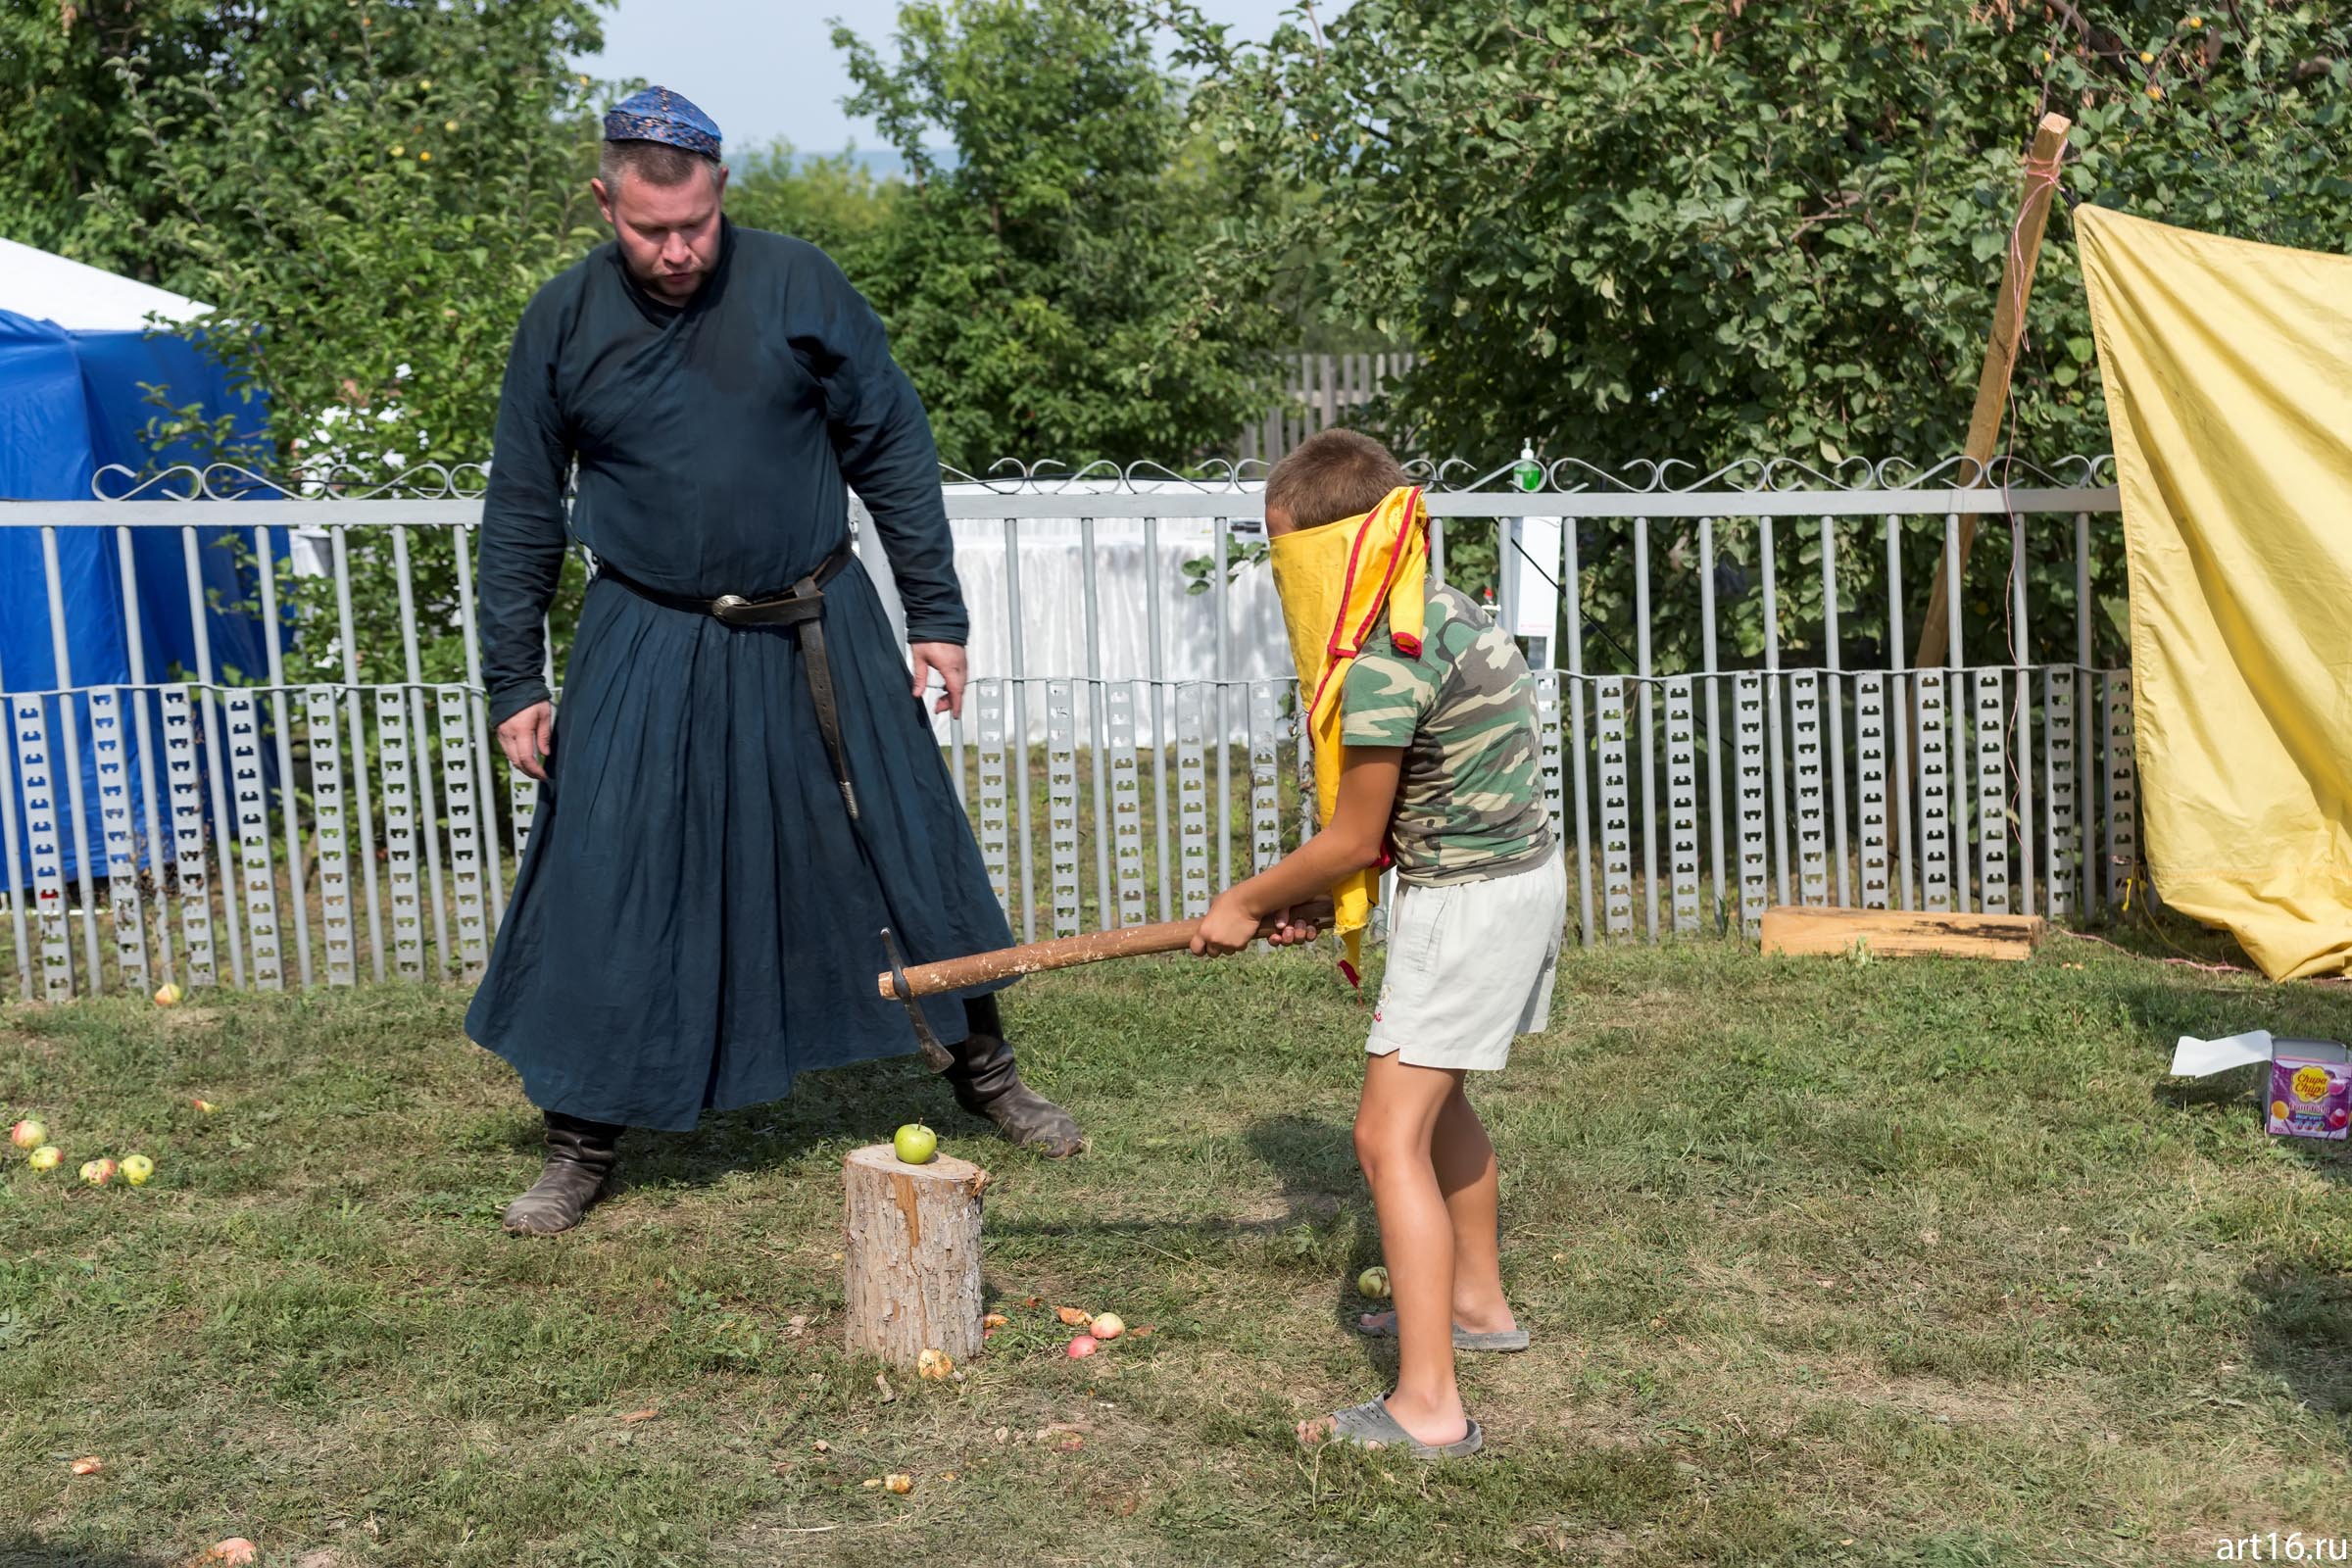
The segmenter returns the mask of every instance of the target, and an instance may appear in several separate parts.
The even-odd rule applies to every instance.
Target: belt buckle
[[[711,602],[710,611],[711,616],[725,623],[733,612],[748,608],[750,602],[742,596],[730,593],[721,596]]]

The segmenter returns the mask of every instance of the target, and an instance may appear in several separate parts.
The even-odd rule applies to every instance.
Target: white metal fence
[[[2129,673],[2095,663],[2093,571],[2117,522],[2099,462],[2001,487],[1966,487],[1962,465],[1910,476],[1752,466],[1673,485],[1667,468],[1609,474],[1562,463],[1534,494],[1485,488],[1468,471],[1432,473],[1433,557],[1517,560],[1524,516],[1561,518],[1558,551],[1527,568],[1565,591],[1555,659],[1538,672],[1546,804],[1572,858],[1582,941],[1751,933],[1769,903],[2030,911],[2084,919],[2122,896],[2138,860]],[[12,692],[0,771],[8,895],[0,974],[34,999],[159,984],[278,986],[463,976],[483,962],[536,798],[492,744],[472,634],[472,553],[479,502],[461,495],[365,499],[159,500],[154,482],[131,500],[0,505],[0,527],[115,530],[124,605],[140,603],[132,533],[178,529],[190,549],[236,529],[255,539],[268,670],[146,669],[135,653],[120,676]],[[1004,657],[975,668],[963,720],[944,727],[942,746],[1015,930],[1031,938],[1199,912],[1218,886],[1268,863],[1309,832],[1312,792],[1293,688],[1235,646],[1236,604],[1266,589],[1248,560],[1259,526],[1255,484],[1235,475],[1175,483],[1097,473],[1092,484],[1023,475],[948,487],[960,550],[999,550],[1002,592],[971,607]],[[1951,604],[1951,663],[1906,669],[1905,615],[1972,514],[1988,528]],[[1021,529],[1074,520],[1084,564],[1078,604],[1023,596]],[[255,524],[326,530],[325,576],[305,584]],[[1158,531],[1206,524],[1201,593],[1165,571]],[[70,603],[52,564],[43,589],[59,660],[84,616],[120,614],[114,603]],[[1171,674],[1170,629],[1207,603],[1207,670]],[[1111,600],[1098,592],[1097,554],[1132,537],[1147,566]],[[2029,581],[2071,579],[2069,624],[2029,626]],[[1076,622],[1075,660],[1044,667],[1026,656],[1044,624]],[[1107,629],[1141,623],[1142,667],[1106,668]],[[1624,600],[1623,637],[1592,607]]]

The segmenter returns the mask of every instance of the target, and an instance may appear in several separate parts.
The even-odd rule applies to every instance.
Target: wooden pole
[[[2002,283],[1964,450],[1974,468],[1971,484],[1982,484],[1998,443],[2034,278],[2055,186],[2055,173],[2071,131],[2071,121],[2055,113],[2045,115],[2037,127],[2021,191],[2013,242],[2006,249]],[[1948,656],[1949,597],[1958,587],[1947,579],[1948,563],[1940,553],[1913,662],[1915,669],[1941,666]],[[1958,555],[1963,570],[1977,528],[1977,515],[1967,514],[1959,522]]]
[[[910,994],[918,998],[965,989],[998,980],[1116,958],[1178,952],[1188,948],[1200,923],[1195,918],[1062,938],[911,967],[906,971]],[[1331,902],[1326,898],[1296,908],[1294,919],[1327,926],[1334,916]],[[878,994],[885,999],[898,998],[892,973],[885,971],[877,974]],[[1258,937],[1271,936],[1278,924],[1270,918],[1259,925]]]
[[[988,1175],[970,1162],[942,1155],[921,1166],[899,1161],[891,1145],[858,1148],[845,1159],[846,1340],[850,1353],[873,1356],[902,1367],[917,1367],[925,1350],[937,1350],[959,1362],[978,1352],[982,1343],[981,1197]]]

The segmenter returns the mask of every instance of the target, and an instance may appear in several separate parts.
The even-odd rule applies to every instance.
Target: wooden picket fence
[[[1285,391],[1281,402],[1241,433],[1240,454],[1244,460],[1273,464],[1312,432],[1347,423],[1391,381],[1411,368],[1417,357],[1410,354],[1298,354],[1285,356]]]

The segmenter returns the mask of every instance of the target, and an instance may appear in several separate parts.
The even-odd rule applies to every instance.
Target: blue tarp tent
[[[143,434],[158,410],[145,389],[158,386],[169,403],[235,416],[239,431],[261,432],[264,407],[244,398],[196,336],[147,330],[140,321],[153,311],[186,319],[203,309],[134,283],[0,241],[0,507],[8,501],[90,499],[96,470],[116,463],[136,469],[196,454],[154,453]],[[72,682],[77,688],[131,679],[122,574],[115,528],[59,528],[58,569]],[[41,529],[0,525],[0,690],[50,691],[60,686]],[[197,662],[182,534],[175,528],[132,532],[139,619],[149,682],[193,675]],[[215,671],[266,679],[267,655],[259,619],[240,610],[254,592],[253,571],[237,565],[240,554],[250,559],[255,530],[241,529],[242,552],[211,528],[199,543]],[[93,876],[104,875],[99,794],[86,701],[76,703],[84,832],[73,833],[65,788],[54,792],[65,877],[79,875],[79,846],[87,846]],[[64,767],[62,706],[47,705],[54,765]],[[0,882],[21,888],[30,883],[28,866],[19,863]],[[125,734],[129,777],[138,778],[135,731]],[[24,826],[23,779],[16,778],[18,826]],[[26,254],[39,260],[25,285],[19,263]],[[159,756],[151,763],[160,795],[165,764]],[[273,530],[272,547],[282,553],[283,532]],[[151,708],[150,733],[162,734]]]

